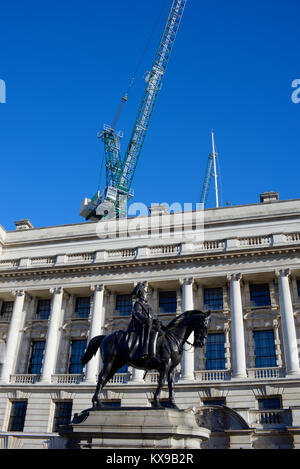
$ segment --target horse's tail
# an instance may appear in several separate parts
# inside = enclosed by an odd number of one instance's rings
[[[86,365],[97,352],[99,347],[100,347],[101,343],[106,336],[104,335],[99,335],[101,336],[96,336],[90,340],[86,349],[85,352],[81,358],[81,361],[82,365]]]

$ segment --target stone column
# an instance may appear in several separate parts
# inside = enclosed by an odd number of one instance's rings
[[[230,281],[230,295],[231,317],[232,350],[232,378],[247,378],[246,364],[245,343],[244,331],[243,314],[240,281],[242,276],[240,273],[227,276]]]
[[[1,374],[1,381],[8,384],[10,377],[10,375],[14,373],[17,358],[19,342],[20,338],[20,330],[22,326],[23,307],[24,307],[25,294],[23,290],[19,290],[14,292],[15,298],[12,315],[9,328],[6,346],[6,352]]]
[[[186,343],[183,353],[182,360],[182,367],[181,380],[185,381],[189,381],[194,380],[194,348]],[[193,278],[183,279],[182,302],[182,313],[194,309],[193,292]],[[194,334],[192,333],[188,339],[189,342],[193,343],[194,339]]]
[[[104,289],[104,285],[96,285],[90,288],[94,292],[93,303],[91,322],[90,326],[89,339],[90,340],[95,337],[102,334],[102,330],[104,323],[104,310],[103,305]],[[100,353],[98,349],[97,354],[90,360],[86,366],[86,377],[85,382],[93,384],[96,382],[99,371],[100,363]]]
[[[299,363],[299,359],[295,325],[292,302],[289,281],[290,269],[286,269],[284,270],[279,270],[276,274],[278,278],[279,285],[280,307],[282,323],[283,338],[286,366],[286,374],[300,374]]]
[[[51,383],[51,377],[55,372],[56,362],[59,343],[58,336],[59,338],[59,328],[61,324],[61,311],[63,296],[63,288],[59,287],[57,288],[49,289],[52,294],[51,311],[46,340],[44,355],[41,378],[40,383],[45,384]]]

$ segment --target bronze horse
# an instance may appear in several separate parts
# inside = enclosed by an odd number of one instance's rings
[[[176,407],[174,400],[174,378],[176,366],[181,362],[183,351],[183,346],[194,331],[194,343],[190,345],[200,348],[204,346],[206,340],[208,323],[210,312],[206,313],[199,310],[191,310],[180,315],[171,321],[167,326],[163,326],[157,341],[156,350],[156,355],[157,359],[154,362],[150,357],[144,358],[131,358],[127,337],[127,332],[122,330],[117,331],[107,336],[101,335],[91,339],[84,354],[81,359],[83,365],[87,364],[100,347],[103,364],[102,369],[99,375],[95,392],[92,399],[93,409],[101,408],[102,406],[99,396],[103,388],[106,384],[122,366],[128,364],[138,369],[149,371],[154,369],[159,372],[158,386],[154,394],[154,403],[155,407],[161,407],[159,400],[161,390],[166,378],[168,382],[169,397],[168,402],[171,407]]]

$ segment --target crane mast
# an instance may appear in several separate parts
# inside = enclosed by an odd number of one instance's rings
[[[104,218],[121,218],[126,217],[128,200],[133,194],[131,187],[136,168],[147,132],[157,97],[161,88],[163,79],[181,21],[187,0],[173,0],[165,27],[151,71],[146,78],[147,84],[132,132],[124,159],[122,160],[120,153],[120,140],[123,134],[115,132],[114,125],[109,126],[105,125],[103,131],[98,135],[104,143],[105,150],[106,172],[106,188],[103,194],[97,193],[92,200],[86,198],[81,205],[81,209],[80,214],[87,219],[96,220]],[[127,99],[126,95],[122,99],[124,103]]]
[[[202,190],[201,199],[201,203],[206,204],[208,196],[211,178],[212,176],[214,180],[215,192],[215,198],[216,208],[220,207],[219,206],[219,202],[218,179],[216,162],[217,154],[215,150],[215,144],[214,133],[215,132],[211,131],[212,145],[212,153],[209,154],[205,177]]]

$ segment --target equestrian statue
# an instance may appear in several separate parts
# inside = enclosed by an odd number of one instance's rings
[[[164,326],[159,319],[154,317],[153,311],[148,303],[148,295],[146,282],[139,282],[132,293],[133,306],[131,319],[127,331],[119,330],[107,335],[100,335],[91,339],[84,354],[81,359],[83,365],[87,364],[100,348],[103,365],[99,375],[95,392],[92,399],[93,408],[98,409],[102,407],[100,394],[107,383],[121,367],[127,364],[135,368],[147,371],[156,370],[159,374],[158,385],[154,395],[154,407],[161,408],[159,400],[162,387],[167,377],[169,396],[169,407],[177,408],[174,401],[174,379],[176,367],[181,361],[185,343],[200,348],[205,345],[210,312],[203,312],[199,310],[187,311],[173,319],[168,325]],[[188,338],[194,332],[194,344],[189,343]]]

